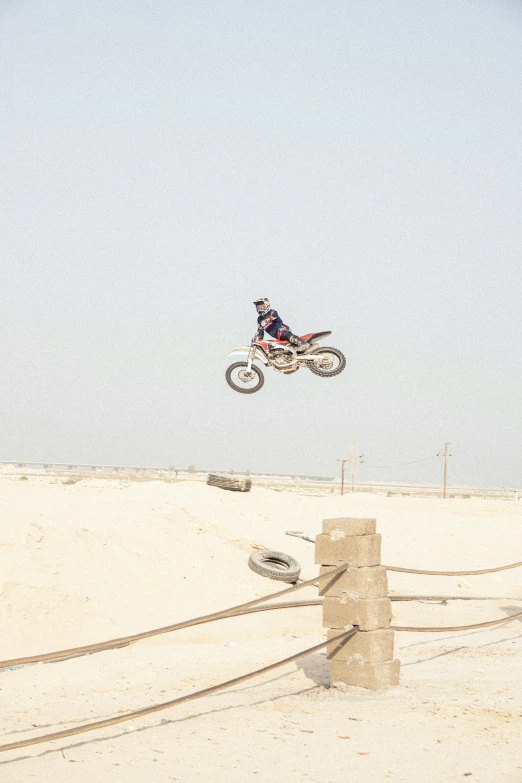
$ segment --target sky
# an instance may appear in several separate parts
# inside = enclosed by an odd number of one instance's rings
[[[522,216],[522,5],[510,0],[368,0],[364,2],[293,0],[124,1],[0,0],[0,283],[1,297],[0,460],[66,461],[336,475],[354,440],[366,459],[359,472],[360,481],[441,482],[443,442],[450,441],[449,484],[522,488],[521,338]],[[239,395],[225,384],[228,350],[249,344],[257,323],[253,300],[266,295],[295,333],[332,330],[327,342],[345,352],[348,367],[336,379],[322,379],[303,369],[289,377],[267,369],[264,388],[255,395]]]

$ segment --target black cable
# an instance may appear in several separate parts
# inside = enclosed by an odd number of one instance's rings
[[[427,458],[423,459],[409,462],[393,463],[386,465],[373,465],[364,463],[365,467],[380,468],[384,468],[413,465],[424,463],[438,458],[434,456]]]

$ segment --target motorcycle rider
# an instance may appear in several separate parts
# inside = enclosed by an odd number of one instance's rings
[[[275,309],[271,309],[270,303],[267,298],[261,298],[254,301],[255,308],[258,314],[258,330],[254,339],[257,341],[262,340],[265,330],[272,337],[278,340],[286,340],[297,347],[298,353],[310,346],[303,340],[298,336],[293,334],[289,327],[285,324]]]

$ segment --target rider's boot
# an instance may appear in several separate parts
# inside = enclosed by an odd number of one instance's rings
[[[288,339],[290,343],[296,346],[298,353],[304,353],[309,346],[308,342],[303,340],[297,336],[292,334]]]

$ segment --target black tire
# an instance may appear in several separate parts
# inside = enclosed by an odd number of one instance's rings
[[[308,365],[310,370],[315,374],[321,377],[332,377],[341,373],[346,368],[346,358],[340,350],[332,347],[326,347],[322,348],[316,348],[307,355],[323,354],[327,353],[333,355],[339,359],[339,364],[334,370],[325,370],[321,369],[311,362]]]
[[[256,385],[250,388],[241,387],[232,380],[232,372],[238,368],[247,368],[247,362],[236,362],[228,367],[226,374],[226,381],[231,388],[240,393],[247,394],[251,394],[260,390],[264,383],[264,376],[260,368],[255,365],[251,365],[251,371],[259,379]]]
[[[250,478],[233,478],[214,474],[210,474],[207,480],[208,485],[217,487],[223,489],[233,491],[249,492],[253,483]]]
[[[291,556],[281,552],[268,550],[254,552],[250,555],[248,564],[251,569],[258,574],[278,581],[296,583],[299,577],[301,569],[300,565],[296,559]]]

